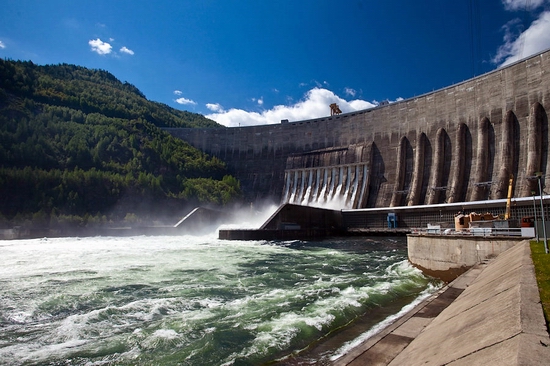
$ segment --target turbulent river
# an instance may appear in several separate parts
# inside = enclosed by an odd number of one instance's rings
[[[407,263],[405,238],[349,238],[311,242],[221,241],[213,234],[209,236],[154,236],[65,238],[0,241],[0,365],[260,365],[276,361],[280,364],[327,364],[421,299],[436,290],[442,284],[424,276]]]

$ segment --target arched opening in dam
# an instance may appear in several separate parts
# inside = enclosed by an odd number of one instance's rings
[[[527,116],[526,128],[522,130],[517,117],[513,111],[507,111],[502,120],[494,124],[486,115],[469,124],[464,122],[458,124],[451,137],[443,127],[438,128],[432,138],[424,132],[417,133],[413,143],[407,136],[402,136],[394,149],[394,157],[391,161],[394,171],[386,172],[386,159],[376,143],[324,149],[294,154],[286,159],[285,180],[281,202],[337,209],[356,209],[374,207],[394,207],[501,199],[506,197],[510,175],[514,177],[513,186],[522,197],[531,195],[532,190],[538,192],[536,181],[529,179],[535,172],[547,170],[549,154],[548,143],[548,119],[544,107],[538,102],[532,105]],[[394,182],[388,186],[388,177]],[[528,141],[521,141],[525,134]],[[380,203],[385,196],[385,204]]]

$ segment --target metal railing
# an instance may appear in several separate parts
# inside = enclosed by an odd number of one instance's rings
[[[471,228],[465,228],[458,231],[454,229],[449,228],[445,229],[433,228],[416,228],[411,230],[411,234],[426,235],[435,235],[439,236],[443,235],[456,236],[481,236],[485,237],[496,236],[500,236],[519,237],[523,236],[522,228],[495,228],[473,227]],[[527,237],[531,237],[529,234]],[[534,238],[534,232],[533,235]]]

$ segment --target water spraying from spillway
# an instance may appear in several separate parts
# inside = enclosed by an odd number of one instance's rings
[[[362,163],[337,166],[296,169],[287,169],[285,172],[285,184],[283,198],[283,203],[299,204],[304,205],[337,209],[341,209],[360,208],[363,201],[366,197],[366,190],[368,186],[368,169],[366,164]]]
[[[371,158],[371,146],[361,145],[354,145],[346,147],[319,150],[293,155],[287,159],[281,203],[287,203],[334,209],[348,209],[365,207],[365,203],[368,197],[369,177],[370,179],[369,169]]]

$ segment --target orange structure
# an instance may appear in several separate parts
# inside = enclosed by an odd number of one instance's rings
[[[330,103],[331,115],[331,116],[336,115],[338,115],[342,113],[342,112],[339,107],[336,103],[332,103],[331,105]]]

